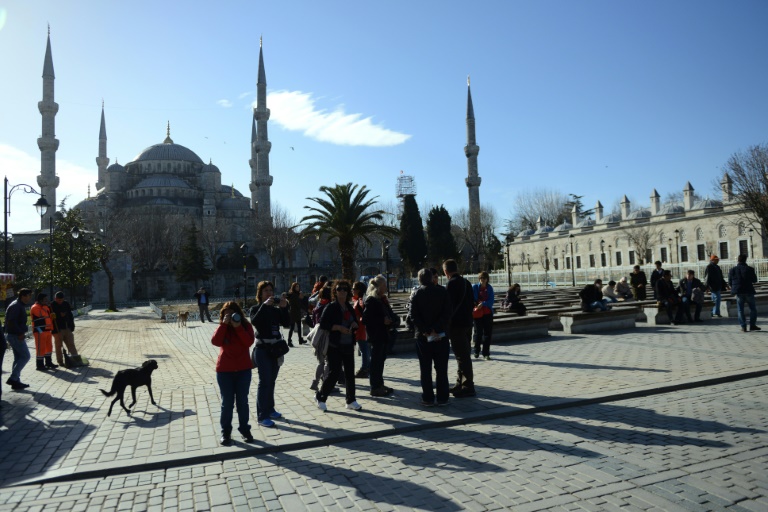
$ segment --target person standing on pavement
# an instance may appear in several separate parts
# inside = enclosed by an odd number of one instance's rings
[[[479,317],[474,317],[474,356],[478,359],[482,346],[482,354],[485,360],[490,360],[490,348],[492,335],[493,321],[493,310],[495,298],[493,288],[489,283],[489,276],[488,272],[482,271],[478,276],[480,282],[472,285],[475,309],[480,309],[483,314]]]
[[[30,310],[31,317],[33,325],[33,333],[36,349],[36,369],[39,371],[55,370],[59,366],[52,362],[52,354],[53,350],[52,335],[54,328],[54,324],[49,303],[48,295],[44,293],[39,293],[35,302]]]
[[[711,316],[721,318],[721,307],[722,291],[727,289],[728,285],[724,278],[722,270],[718,265],[719,259],[716,255],[713,254],[710,259],[710,263],[706,268],[704,274],[705,283],[707,288],[710,292],[714,305]]]
[[[14,390],[21,390],[30,386],[21,382],[20,377],[21,371],[30,359],[30,352],[25,340],[25,335],[28,329],[27,325],[28,321],[26,306],[31,302],[32,296],[32,290],[25,288],[21,288],[18,293],[18,298],[9,305],[6,311],[5,322],[5,338],[14,354],[14,360],[12,364],[11,374],[6,383]]]
[[[362,319],[366,329],[371,349],[370,375],[369,379],[371,396],[380,397],[391,395],[394,390],[384,385],[383,371],[387,355],[387,346],[389,342],[389,327],[393,322],[390,314],[391,310],[385,302],[387,287],[386,279],[382,276],[376,276],[370,280],[366,294]]]
[[[351,286],[348,280],[338,280],[332,286],[332,300],[325,308],[320,319],[320,328],[329,331],[329,340],[326,358],[329,369],[327,378],[323,380],[322,387],[315,393],[316,404],[321,411],[327,411],[326,401],[329,395],[333,390],[343,369],[345,376],[346,398],[346,408],[352,410],[361,410],[362,406],[356,401],[355,388],[354,356],[355,342],[355,332],[358,328],[357,320],[354,309],[350,303]]]
[[[53,335],[57,364],[61,366],[65,364],[62,349],[62,342],[71,356],[78,356],[73,333],[75,329],[74,317],[71,306],[64,298],[64,293],[61,291],[57,291],[54,297],[54,301],[51,305],[51,310],[55,318]]]
[[[757,331],[762,330],[756,325],[757,315],[754,284],[758,281],[754,268],[746,264],[747,258],[747,254],[739,254],[737,261],[737,265],[732,268],[729,273],[729,285],[731,289],[731,293],[736,296],[738,317],[742,332],[747,332],[746,321],[744,313],[744,304],[747,303],[750,311],[749,317],[750,331]]]
[[[427,269],[421,269],[418,273],[418,278],[420,285],[413,297],[411,309],[417,337],[417,346],[420,369],[420,378],[422,389],[422,405],[430,407],[436,404],[440,406],[449,404],[449,386],[448,373],[449,343],[447,334],[451,313],[451,307],[448,292],[441,286],[434,284],[431,272]],[[436,394],[433,388],[432,371],[433,364],[435,371]]]
[[[474,306],[474,297],[471,283],[458,273],[458,263],[452,259],[448,259],[443,264],[443,271],[448,280],[446,288],[452,307],[448,329],[448,335],[453,353],[457,363],[457,378],[456,383],[450,390],[454,397],[459,398],[476,396],[473,374],[473,365],[471,357],[473,320],[472,313]]]
[[[355,333],[355,337],[361,357],[361,366],[355,375],[356,378],[368,378],[370,371],[370,359],[371,357],[370,346],[367,339],[367,332],[365,326],[362,322],[362,318],[364,309],[364,298],[367,286],[362,282],[358,281],[353,284],[353,306],[358,327]]]
[[[648,285],[646,274],[641,269],[639,265],[634,265],[633,271],[630,275],[630,283],[633,295],[636,300],[646,300],[647,294],[647,283]],[[654,299],[655,297],[655,288],[654,290]]]
[[[659,300],[656,288],[658,283],[662,280],[665,271],[662,267],[661,261],[655,261],[655,269],[652,271],[651,276],[650,285],[653,290],[654,300],[660,301]],[[640,268],[637,265],[636,268]]]
[[[253,442],[249,421],[250,415],[248,403],[248,397],[252,376],[252,364],[249,349],[254,342],[254,331],[237,302],[226,302],[220,311],[219,325],[212,336],[211,343],[219,349],[216,367],[217,380],[222,398],[220,422],[221,430],[220,443],[225,446],[231,446],[231,440],[233,409],[236,404],[240,431],[246,443]]]
[[[281,327],[289,327],[290,318],[287,300],[283,297],[276,301],[274,295],[274,284],[268,281],[260,281],[257,287],[257,304],[251,308],[250,313],[251,322],[256,332],[256,344],[253,357],[258,372],[259,380],[257,391],[257,417],[259,425],[270,428],[275,426],[273,419],[280,419],[283,415],[275,410],[274,390],[279,368],[283,361],[283,357],[273,357],[267,348],[267,344],[273,344],[282,340]]]
[[[302,330],[302,319],[301,302],[304,296],[300,289],[300,286],[298,282],[291,283],[291,286],[287,298],[289,304],[290,322],[290,326],[288,336],[288,343],[292,348],[292,337],[294,329],[297,331],[299,346],[307,342],[303,339]]]
[[[197,300],[201,322],[203,323],[205,322],[204,317],[207,317],[208,321],[212,322],[211,316],[209,310],[209,295],[204,287],[201,287],[194,296]]]

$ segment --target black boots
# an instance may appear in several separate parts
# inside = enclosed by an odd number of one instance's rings
[[[251,432],[250,428],[245,428],[239,427],[241,428],[237,428],[242,435],[245,443],[250,443],[254,442],[254,439],[251,433]]]
[[[232,442],[231,437],[231,430],[227,430],[229,431],[222,431],[222,434],[220,440],[220,444],[224,446],[231,446]]]
[[[51,369],[55,369],[59,367],[59,365],[53,363],[52,361],[52,357],[51,355],[47,355],[46,357],[45,355],[45,367]]]
[[[44,359],[42,357],[38,357],[37,359],[36,357],[36,370],[39,371],[46,372],[47,370]]]

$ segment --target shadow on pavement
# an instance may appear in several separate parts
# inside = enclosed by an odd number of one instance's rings
[[[493,356],[494,360],[526,365],[541,365],[555,367],[580,369],[593,370],[606,370],[629,371],[653,372],[660,373],[669,373],[672,371],[662,369],[650,368],[596,365],[581,363],[567,363],[540,361],[520,360],[501,355],[501,356]]]

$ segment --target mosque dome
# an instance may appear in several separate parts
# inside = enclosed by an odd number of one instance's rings
[[[570,230],[574,226],[568,222],[566,221],[561,224],[557,226],[553,229],[553,232],[564,232]]]
[[[527,229],[520,232],[517,236],[519,237],[530,236],[534,234],[535,234],[535,230],[531,229]]]
[[[125,168],[121,165],[116,162],[106,168],[107,172],[125,172]]]
[[[704,209],[719,208],[723,206],[723,202],[721,201],[708,198],[701,200],[694,204],[693,209],[694,210]]]
[[[637,210],[633,211],[627,216],[627,220],[633,220],[645,218],[650,218],[651,214],[650,210],[641,208]]]
[[[545,225],[540,228],[536,230],[534,234],[543,234],[551,232],[555,229],[554,228],[550,226]]]
[[[597,222],[598,225],[617,223],[621,221],[621,217],[620,214],[616,213],[612,213],[602,218]]]
[[[575,227],[580,228],[587,227],[595,225],[595,221],[590,217],[586,217],[577,223]]]
[[[199,164],[203,164],[201,158],[191,150],[184,146],[170,142],[163,142],[165,143],[156,144],[145,149],[137,156],[131,162],[156,161],[185,161]]]
[[[666,203],[661,207],[659,211],[659,215],[668,215],[685,213],[685,210],[683,206],[677,203]]]
[[[241,198],[243,197],[242,193],[235,189],[231,186],[222,184],[221,187],[221,192],[226,194],[230,196],[234,195],[235,198]]]

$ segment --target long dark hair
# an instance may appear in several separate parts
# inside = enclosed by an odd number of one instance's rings
[[[220,324],[222,323],[225,315],[225,310],[229,309],[236,313],[240,315],[241,319],[241,324],[250,325],[250,323],[237,302],[233,301],[229,301],[224,304],[221,309],[219,313],[219,320]]]

